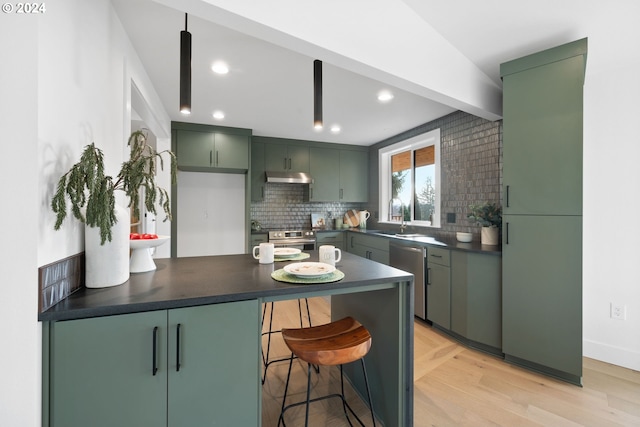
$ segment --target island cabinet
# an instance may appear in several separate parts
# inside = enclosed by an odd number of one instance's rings
[[[449,330],[451,326],[451,303],[450,250],[437,247],[427,246],[427,276],[426,281],[427,315],[427,319],[444,329]]]
[[[348,236],[348,244],[347,248],[348,252],[355,254],[362,257],[388,265],[389,265],[389,241],[387,238],[374,236],[355,232],[350,232]]]
[[[496,354],[501,354],[502,341],[501,272],[501,259],[499,255],[453,250],[451,254],[451,331],[456,334],[466,339],[468,345]]]
[[[504,202],[503,235],[503,350],[507,361],[537,370],[579,385],[582,375],[582,167],[583,89],[587,50],[587,39],[583,39],[501,64],[501,74],[503,81],[503,180]]]
[[[45,349],[44,376],[49,387],[44,387],[45,412],[43,425],[53,427],[99,427],[128,426],[145,427],[199,425],[259,425],[261,417],[258,393],[260,364],[256,356],[259,352],[259,305],[257,300],[237,302],[45,323],[44,336]]]
[[[212,172],[239,173],[247,173],[249,166],[249,151],[250,137],[246,135],[212,131],[178,129],[176,133],[176,149],[177,164],[179,169],[187,171]]]
[[[322,147],[310,147],[310,166],[309,171],[313,179],[309,189],[309,201],[338,202],[366,202],[368,198],[368,151]]]
[[[338,231],[325,231],[321,232],[316,232],[316,240],[318,248],[322,245],[332,245],[338,248],[342,251],[346,251],[345,236],[346,232]]]

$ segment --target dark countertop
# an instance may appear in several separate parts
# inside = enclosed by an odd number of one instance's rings
[[[490,246],[481,244],[477,239],[469,243],[460,242],[453,238],[438,238],[426,236],[414,237],[399,237],[395,236],[397,231],[374,229],[368,229],[350,228],[342,230],[318,230],[319,233],[323,232],[330,232],[341,231],[372,235],[379,237],[387,238],[392,241],[413,245],[417,244],[423,246],[436,246],[443,247],[447,249],[481,253],[485,254],[498,255],[502,254],[501,245]]]
[[[39,314],[39,321],[67,320],[201,305],[264,298],[275,298],[290,295],[298,295],[302,292],[315,292],[413,280],[412,274],[351,254],[343,253],[341,261],[335,266],[346,275],[340,282],[320,284],[300,285],[279,282],[271,279],[271,272],[285,266],[286,262],[262,265],[249,254],[182,258],[156,259],[157,270],[151,272],[131,274],[130,279],[122,285],[99,289],[81,289],[45,312]],[[311,251],[309,261],[318,260],[318,251]]]

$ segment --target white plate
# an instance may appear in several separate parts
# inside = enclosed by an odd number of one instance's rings
[[[328,274],[333,272],[337,269],[335,267],[325,263],[317,262],[299,262],[286,265],[282,268],[288,273],[300,277],[316,277]]]
[[[274,256],[283,258],[286,257],[293,257],[301,253],[301,250],[296,248],[278,247],[280,248],[274,248]]]

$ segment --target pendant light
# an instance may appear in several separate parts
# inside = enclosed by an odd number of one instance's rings
[[[191,34],[187,30],[187,15],[185,12],[185,30],[180,32],[180,112],[187,115],[191,113],[191,63],[192,47]]]
[[[322,107],[323,109],[322,94],[322,61],[318,60],[314,60],[314,128],[318,129],[322,129],[323,125],[323,114]]]

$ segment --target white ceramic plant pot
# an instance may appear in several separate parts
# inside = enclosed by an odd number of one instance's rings
[[[90,288],[101,288],[119,285],[127,281],[130,275],[129,268],[129,243],[130,221],[129,210],[116,205],[115,212],[117,221],[112,228],[112,242],[107,241],[101,246],[100,230],[96,227],[85,227],[85,287]]]
[[[499,237],[499,229],[496,227],[482,227],[481,232],[481,245],[498,245]]]

